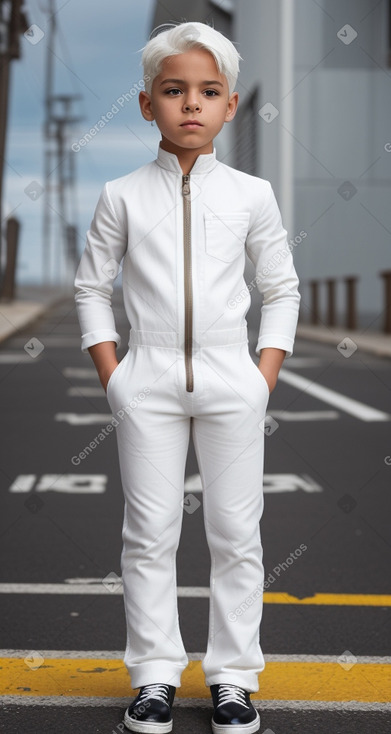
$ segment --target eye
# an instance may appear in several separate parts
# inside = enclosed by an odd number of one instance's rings
[[[182,93],[180,89],[178,88],[172,88],[171,89],[167,89],[164,93],[170,96],[178,96],[177,92],[178,93],[180,94]],[[206,91],[205,89],[205,95],[208,96],[219,96],[219,93],[215,90],[211,89],[207,89]]]

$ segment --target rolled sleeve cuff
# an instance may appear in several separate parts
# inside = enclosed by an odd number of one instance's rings
[[[87,352],[89,347],[93,346],[96,344],[109,341],[113,341],[116,342],[117,348],[121,343],[121,337],[116,331],[109,329],[105,330],[99,330],[87,333],[82,336],[81,341],[81,352]]]
[[[286,351],[285,359],[289,357],[293,354],[294,339],[284,336],[280,335],[266,334],[267,335],[260,336],[258,340],[255,352],[258,357],[260,356],[260,351],[264,348],[276,348],[281,349]]]

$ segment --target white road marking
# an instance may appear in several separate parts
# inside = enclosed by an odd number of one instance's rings
[[[204,597],[209,595],[208,587],[177,587],[180,596],[187,597],[191,596],[198,597]],[[64,580],[66,584],[80,585],[84,586],[94,584],[101,584],[103,579],[96,577],[85,578],[83,577],[76,577],[74,578],[68,578]],[[122,584],[121,577],[118,577],[119,581],[118,582]]]
[[[321,358],[315,357],[298,357],[292,356],[286,360],[285,365],[286,368],[310,368],[322,366],[327,361]]]
[[[26,493],[31,491],[37,481],[35,489],[38,492],[43,492],[50,491],[77,494],[101,494],[106,491],[107,475],[99,474],[47,474],[37,478],[37,475],[30,474],[28,475],[19,475],[14,481],[8,490],[12,493]]]
[[[35,488],[36,492],[52,491],[73,494],[100,494],[105,492],[108,479],[107,475],[99,474],[48,474],[40,476],[33,474],[26,474],[17,476],[9,488],[10,493],[29,493]],[[301,490],[307,493],[322,492],[323,488],[308,475],[287,474],[264,474],[263,485],[263,493],[273,493],[292,492]],[[203,491],[200,474],[195,474],[186,478],[184,485],[184,492],[202,493]]]
[[[29,492],[32,490],[37,479],[37,475],[33,474],[28,474],[24,475],[19,475],[14,481],[9,488],[9,491],[14,493],[18,492],[22,493],[25,492]]]
[[[40,650],[39,651],[43,658],[86,659],[122,659],[125,650]],[[341,660],[339,655],[318,655],[300,654],[296,655],[288,654],[264,654],[265,662],[269,662],[326,663],[337,663]],[[379,664],[386,665],[391,664],[391,656],[354,656],[358,664]],[[0,649],[0,657],[19,658],[25,658],[31,654],[31,649]],[[204,659],[206,652],[195,652],[186,654],[190,661],[199,661]]]
[[[37,335],[45,347],[63,348],[78,347],[80,348],[81,343],[80,338],[67,334],[61,335],[55,333],[51,334],[40,333]],[[13,340],[13,346],[18,347],[20,344],[22,348],[26,342],[26,338],[15,337]],[[34,336],[33,331],[30,336]]]
[[[338,419],[340,415],[338,411],[286,411],[272,410],[268,413],[277,419],[289,422],[290,421],[295,421],[299,422],[304,421],[314,421],[333,420]]]
[[[391,415],[385,412],[378,410],[359,401],[348,397],[329,388],[323,386],[313,381],[282,368],[279,373],[279,379],[305,392],[310,395],[352,415],[357,418],[364,421],[390,421]]]
[[[290,492],[302,490],[308,493],[323,491],[322,487],[308,475],[300,475],[288,474],[264,474],[263,483],[263,489],[264,493],[271,493]],[[200,474],[195,474],[186,478],[184,487],[185,491],[198,492],[202,492],[202,486]]]
[[[0,703],[4,706],[55,706],[65,706],[78,708],[95,706],[100,707],[126,708],[130,701],[130,696],[125,698],[119,697],[114,698],[104,697],[42,696],[33,696],[24,694],[20,696],[16,695],[8,695],[0,696]],[[267,709],[276,710],[286,709],[301,710],[336,710],[340,711],[385,712],[391,710],[391,704],[385,703],[365,703],[353,701],[345,702],[302,701],[304,700],[293,701],[256,699],[252,697],[252,702],[259,707],[260,712]],[[192,698],[180,698],[176,697],[174,706],[193,709],[206,707],[213,711],[210,696],[204,699]]]
[[[333,402],[343,410],[365,421],[387,421],[391,419],[391,415],[370,407],[334,392],[330,391],[333,395],[333,399],[321,397],[312,390],[312,394],[328,402]],[[340,416],[340,412],[334,410],[324,411],[298,411],[276,410],[268,410],[268,414],[277,419],[288,422],[301,422],[331,420],[337,420]],[[112,419],[112,414],[100,414],[96,413],[88,414],[66,413],[59,413],[54,416],[55,421],[62,422],[77,426],[107,423]],[[69,387],[67,394],[73,397],[107,397],[102,387]],[[317,386],[322,392],[330,389]],[[293,374],[293,378],[305,379]],[[286,382],[291,381],[287,378]]]
[[[75,583],[70,580],[72,583],[0,583],[0,593],[7,594],[28,594],[91,595],[101,595],[105,594],[118,595],[123,595],[122,579],[118,576],[118,581],[114,584],[110,584],[109,588],[103,584],[103,579],[98,579],[92,580],[87,583]],[[191,598],[209,598],[209,587],[177,587],[177,593],[178,597]]]
[[[263,489],[264,493],[272,493],[289,492],[301,490],[307,493],[319,492],[323,491],[322,487],[310,477],[307,475],[283,474],[264,474]]]
[[[76,337],[64,335],[64,336],[53,335],[47,334],[49,335],[41,334],[42,341],[46,347],[59,348],[68,348],[77,346],[80,347],[80,338]]]
[[[71,425],[80,425],[107,424],[111,421],[112,417],[112,413],[102,414],[93,413],[91,414],[63,413],[59,413],[55,415],[54,421],[65,422]]]
[[[102,579],[98,577],[71,577],[73,578],[68,578],[64,579],[64,582],[68,584],[92,584],[101,583]]]
[[[98,387],[88,386],[74,386],[67,389],[67,396],[72,397],[99,397],[106,398],[106,394],[102,387],[96,386]]]
[[[329,710],[336,710],[344,712],[354,711],[371,712],[382,712],[391,711],[391,704],[387,703],[348,701],[299,701],[272,700],[268,701],[260,699],[253,699],[260,707],[260,711],[269,709],[274,710],[279,710],[283,709],[290,710],[320,710],[324,711]]]
[[[36,359],[32,359],[30,355],[25,353],[19,352],[12,353],[10,352],[2,352],[0,355],[0,364],[17,364],[21,363],[26,364],[33,364],[37,362],[39,358],[39,355]]]
[[[184,489],[193,492],[202,492],[202,486],[200,474],[199,473],[197,474],[191,475],[185,478]]]
[[[123,595],[122,582],[118,581],[116,588],[113,584],[111,590],[104,586],[101,579],[95,583],[73,584],[28,583],[0,583],[0,593],[7,594],[19,594],[72,595],[78,594],[83,595],[100,595],[104,594],[109,595]]]
[[[96,378],[94,379],[98,380],[98,376],[95,368],[81,368],[67,367],[62,370],[63,375],[68,378],[85,379]]]

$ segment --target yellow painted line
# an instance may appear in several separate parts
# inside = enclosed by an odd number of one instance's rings
[[[381,594],[356,594],[334,593],[316,593],[311,596],[300,598],[285,592],[278,592],[264,591],[264,603],[277,604],[332,605],[366,606],[391,606],[391,595]],[[107,589],[99,579],[95,579],[90,583],[65,583],[61,584],[27,583],[0,583],[0,594],[18,594],[73,595],[104,595],[112,597],[123,594],[122,582],[118,584],[116,588]],[[179,586],[177,592],[178,598],[208,598],[210,594],[209,587],[185,587]]]
[[[289,604],[312,605],[326,605],[377,606],[382,607],[391,606],[391,595],[373,594],[348,594],[326,593],[317,593],[309,597],[299,598],[283,592],[264,592],[264,602],[271,604]]]
[[[385,703],[390,702],[391,678],[391,664],[375,663],[356,663],[349,670],[337,663],[293,662],[267,662],[265,669],[259,676],[259,692],[252,694],[252,698],[265,700],[343,702],[349,701]],[[124,697],[135,696],[138,692],[130,687],[130,679],[122,659],[97,659],[45,658],[39,667],[33,669],[21,658],[0,658],[0,695],[35,696]],[[210,699],[210,690],[205,685],[205,679],[200,660],[190,661],[181,678],[182,685],[177,688],[177,697],[191,699]]]

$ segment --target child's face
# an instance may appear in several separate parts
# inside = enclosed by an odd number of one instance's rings
[[[205,49],[194,48],[184,53],[164,58],[161,72],[152,82],[151,97],[145,92],[140,92],[140,103],[141,111],[145,119],[155,120],[162,135],[162,147],[177,154],[192,150],[195,154],[213,152],[213,139],[221,129],[224,123],[232,120],[236,112],[238,100],[237,91],[229,96],[227,77],[219,73],[213,56]],[[190,126],[183,125],[187,120],[196,120],[201,124]]]

